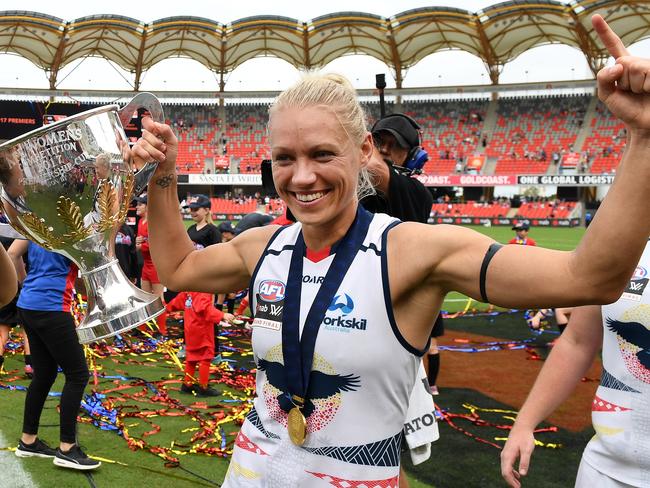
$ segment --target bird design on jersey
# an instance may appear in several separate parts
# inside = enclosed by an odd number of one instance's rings
[[[635,354],[640,363],[647,369],[650,369],[650,331],[642,324],[638,322],[624,322],[607,318],[606,322],[609,329],[623,339],[631,344],[637,346],[640,350]]]
[[[310,374],[310,380],[305,402],[302,412],[307,419],[314,411],[315,407],[312,400],[325,399],[341,392],[354,391],[360,387],[360,378],[351,374],[346,375],[332,374],[328,374],[320,371],[312,370]],[[265,372],[269,383],[281,392],[277,397],[278,402],[280,406],[284,411],[288,411],[293,407],[286,382],[286,375],[283,364],[279,362],[269,361],[259,358],[258,369]]]

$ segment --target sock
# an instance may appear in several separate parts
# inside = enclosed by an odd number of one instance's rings
[[[232,314],[234,313],[235,301],[234,299],[229,299],[228,302],[227,307],[228,313]]]
[[[199,364],[199,384],[202,389],[207,389],[209,380],[210,368],[211,363],[210,360],[202,360]]]
[[[190,386],[195,383],[196,379],[195,380],[196,362],[192,361],[185,361],[185,369],[184,384]]]
[[[245,311],[249,304],[248,296],[245,296],[241,301],[239,306],[236,312],[236,315],[243,315]]]
[[[432,386],[436,385],[437,378],[440,366],[440,357],[438,353],[436,354],[428,355],[428,365],[429,369],[428,374],[428,380],[430,385]]]
[[[31,358],[31,354],[26,354],[25,356],[24,354],[24,359],[25,365],[27,365],[31,366],[32,364]]]
[[[568,324],[560,324],[558,323],[557,325],[560,332],[560,336],[563,333]]]
[[[167,336],[167,330],[166,326],[167,316],[168,314],[165,311],[156,318],[156,320],[159,332],[163,335]]]

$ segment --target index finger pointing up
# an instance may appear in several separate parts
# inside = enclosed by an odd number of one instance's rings
[[[613,30],[609,26],[602,16],[597,14],[592,17],[592,24],[596,32],[612,57],[616,59],[622,56],[627,56],[629,54],[625,46],[621,40]]]

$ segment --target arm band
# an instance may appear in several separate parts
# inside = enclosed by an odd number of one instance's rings
[[[503,247],[500,243],[493,243],[487,250],[482,263],[480,271],[480,284],[480,294],[483,302],[489,303],[489,301],[486,292],[486,276],[488,267],[492,259],[499,249]]]

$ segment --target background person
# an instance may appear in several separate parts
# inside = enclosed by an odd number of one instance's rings
[[[141,280],[140,288],[145,291],[158,296],[164,301],[164,287],[159,278],[149,250],[149,238],[147,212],[147,196],[146,194],[136,198],[136,214],[139,218],[137,229],[136,243],[136,250],[141,253],[143,260],[143,266],[140,274]],[[164,313],[156,318],[159,333],[165,336],[167,335],[166,324],[166,314]],[[142,328],[147,326],[145,325],[139,327]]]
[[[235,235],[235,231],[230,222],[224,221],[219,224],[218,229],[222,236],[221,242],[228,242],[233,239]]]
[[[529,320],[529,325],[532,329],[536,330],[540,328],[542,320],[550,314],[551,312],[554,313],[555,318],[560,334],[562,334],[566,328],[573,310],[573,307],[559,307],[554,310],[550,309],[539,309]]]
[[[20,292],[20,287],[18,284],[18,290],[11,302],[4,306],[0,307],[0,372],[3,368],[5,347],[9,340],[11,329],[18,325],[18,313],[17,306],[18,296]],[[24,366],[25,377],[32,379],[33,370],[28,338],[24,328],[21,328],[21,335],[23,340]],[[22,282],[25,277],[25,270],[24,263],[20,263],[20,267],[16,269],[13,264],[18,282]],[[6,251],[14,241],[13,239],[0,236],[0,241],[2,252]],[[0,214],[0,223],[8,224],[8,222],[3,214]]]
[[[129,224],[122,223],[116,234],[115,241],[115,255],[122,270],[132,283],[136,283],[139,276],[139,270],[137,258],[136,241],[135,235]]]
[[[184,380],[180,391],[184,393],[195,393],[199,396],[205,397],[221,395],[218,390],[209,387],[209,375],[211,363],[215,355],[215,325],[223,320],[230,322],[235,319],[232,314],[224,313],[214,307],[214,295],[208,293],[192,292],[180,292],[166,305],[166,310],[170,312],[184,310],[185,368]],[[195,375],[197,364],[199,368],[199,378],[197,382]]]
[[[41,457],[54,458],[54,465],[79,470],[90,470],[99,467],[101,463],[87,457],[77,442],[76,435],[77,418],[84,390],[88,382],[89,374],[83,349],[79,343],[72,314],[72,295],[74,282],[77,276],[77,266],[62,255],[47,251],[32,241],[16,241],[10,246],[9,253],[17,266],[21,266],[23,254],[28,253],[28,271],[17,303],[20,322],[26,330],[30,343],[34,374],[26,393],[22,435],[15,453],[19,457]],[[54,450],[38,437],[40,418],[46,398],[57,376],[59,365],[65,376],[65,381],[60,399],[60,441],[58,449]]]
[[[650,317],[647,312],[650,301],[650,292],[644,290],[640,301],[631,300],[624,295],[615,303],[604,307],[596,306],[579,307],[574,310],[567,328],[556,342],[517,418],[501,455],[501,469],[503,477],[511,487],[520,487],[529,470],[531,457],[535,446],[534,429],[567,399],[584,376],[602,347],[603,373],[592,407],[592,418],[596,434],[587,445],[581,461],[575,486],[579,488],[606,487],[645,487],[650,473],[650,459],[647,455],[648,440],[644,426],[650,413],[650,361],[645,359],[645,345],[650,343]],[[650,264],[650,246],[648,246],[639,264],[647,268]]]
[[[211,211],[211,200],[205,195],[200,194],[190,197],[186,206],[190,211],[191,216],[195,223],[189,227],[187,231],[190,238],[194,243],[196,248],[200,249],[222,242],[222,235],[216,226],[212,224]]]
[[[376,151],[367,166],[373,178],[373,183],[377,192],[362,199],[361,204],[369,211],[375,213],[385,213],[404,221],[409,221],[427,223],[433,202],[433,196],[420,181],[412,177],[410,168],[420,164],[415,159],[421,152],[419,126],[413,119],[403,114],[392,114],[377,121],[371,130]]]
[[[511,228],[516,232],[516,236],[509,241],[508,244],[513,244],[533,246],[537,245],[535,240],[528,236],[529,231],[530,229],[529,224],[523,222],[519,222]]]

